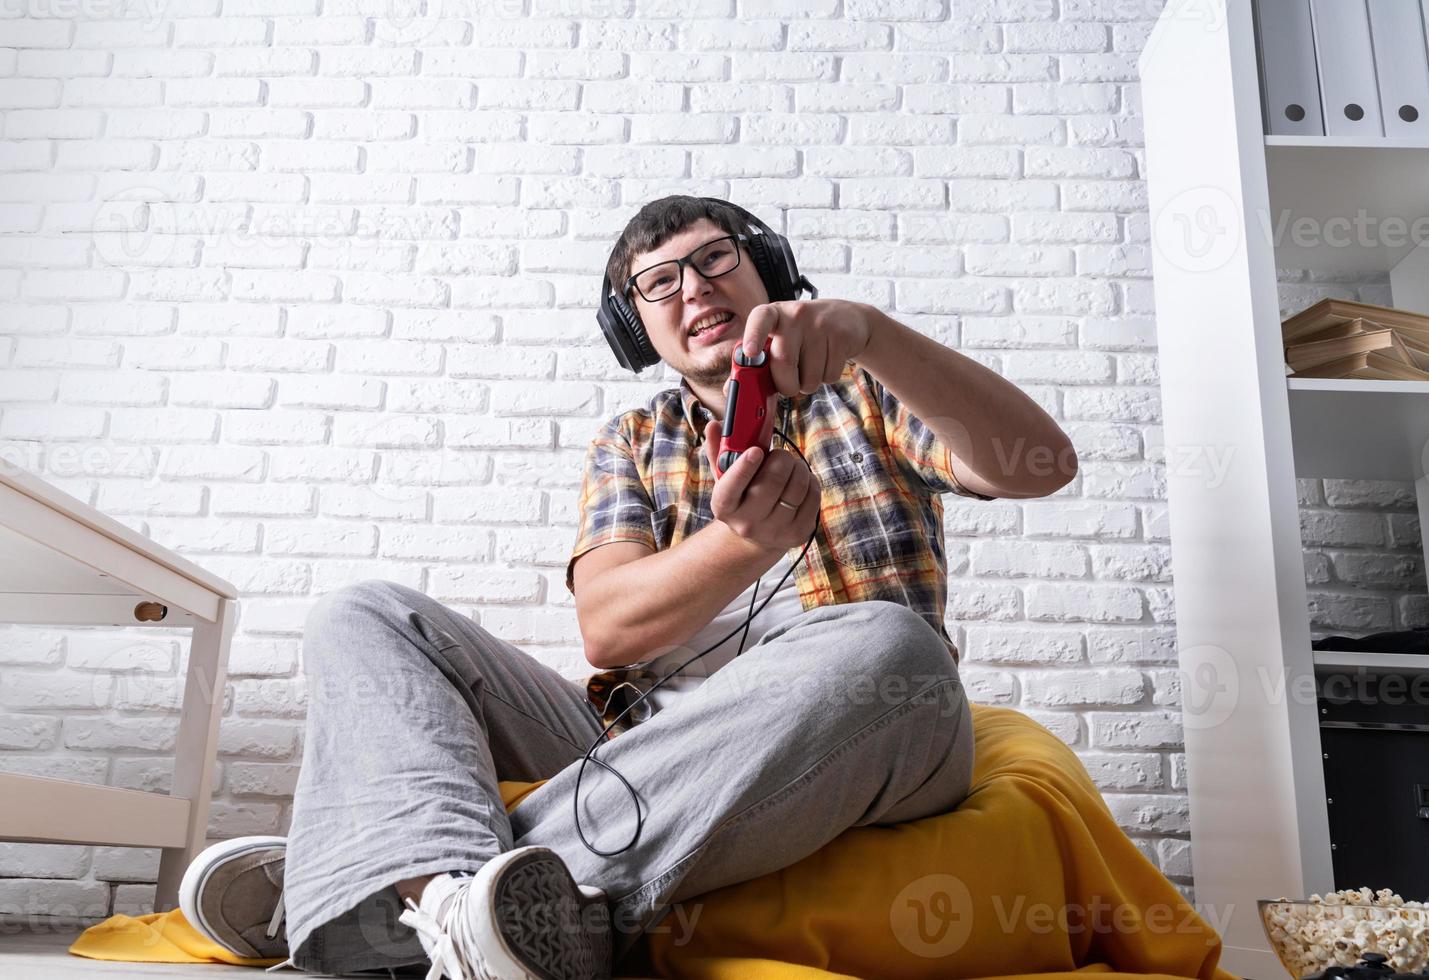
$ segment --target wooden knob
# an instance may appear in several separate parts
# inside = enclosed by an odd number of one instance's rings
[[[137,604],[134,609],[134,617],[141,622],[157,622],[163,620],[167,615],[167,607],[159,602],[145,601]]]

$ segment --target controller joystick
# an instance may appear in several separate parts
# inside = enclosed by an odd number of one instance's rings
[[[770,342],[766,339],[763,349],[751,358],[745,356],[742,343],[735,348],[730,379],[727,385],[727,399],[716,466],[717,477],[722,476],[733,465],[742,452],[757,446],[768,454],[771,444],[778,393],[773,381],[769,364]]]
[[[734,356],[734,362],[736,366],[745,367],[743,366],[756,367],[765,365],[770,343],[766,342],[765,348],[760,351],[751,359],[746,355],[742,344],[736,348]]]

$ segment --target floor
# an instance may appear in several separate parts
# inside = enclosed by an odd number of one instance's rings
[[[198,964],[126,963],[94,960],[68,953],[67,948],[83,929],[18,933],[13,926],[0,927],[0,977],[17,980],[91,980],[100,976],[128,978],[167,978],[171,980],[230,980],[240,976],[254,980],[269,977],[285,980],[318,975],[302,973],[287,967],[269,974],[256,968],[214,963]],[[355,980],[371,980],[382,975],[366,974],[350,974]]]
[[[215,964],[122,963],[89,959],[68,953],[67,948],[82,930],[33,932],[13,932],[8,928],[0,933],[0,977],[30,980],[88,980],[101,976],[163,978],[187,980],[220,980],[242,976],[254,980],[258,977],[295,978],[303,975],[288,969],[268,974],[255,968]],[[373,980],[369,974],[363,980]]]

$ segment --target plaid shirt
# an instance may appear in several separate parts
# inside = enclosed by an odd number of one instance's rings
[[[876,599],[900,602],[922,615],[942,637],[956,663],[960,654],[943,624],[947,584],[941,493],[949,492],[984,500],[994,499],[965,489],[952,474],[950,449],[871,374],[850,364],[837,382],[783,401],[783,429],[806,458],[823,491],[818,532],[803,561],[795,565],[794,577],[803,608]],[[713,520],[710,500],[715,478],[702,443],[704,424],[712,417],[683,378],[679,387],[658,392],[647,405],[612,418],[597,433],[588,450],[579,505],[579,529],[566,574],[566,587],[573,593],[574,560],[597,546],[622,541],[641,542],[657,552],[674,546]],[[599,672],[587,684],[588,696],[609,722],[619,710],[609,697],[625,683],[646,690],[653,675],[636,667]],[[788,554],[797,560],[802,543]]]

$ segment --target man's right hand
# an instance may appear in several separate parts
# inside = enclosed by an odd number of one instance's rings
[[[817,480],[802,458],[782,448],[773,450],[766,456],[760,448],[754,448],[741,453],[734,463],[716,482],[711,501],[713,515],[742,537],[773,552],[781,553],[804,544],[814,530],[821,501],[821,491]],[[719,420],[710,420],[705,429],[705,444],[712,472],[718,472],[715,465],[719,450],[722,426]],[[780,505],[780,499],[793,506]]]

